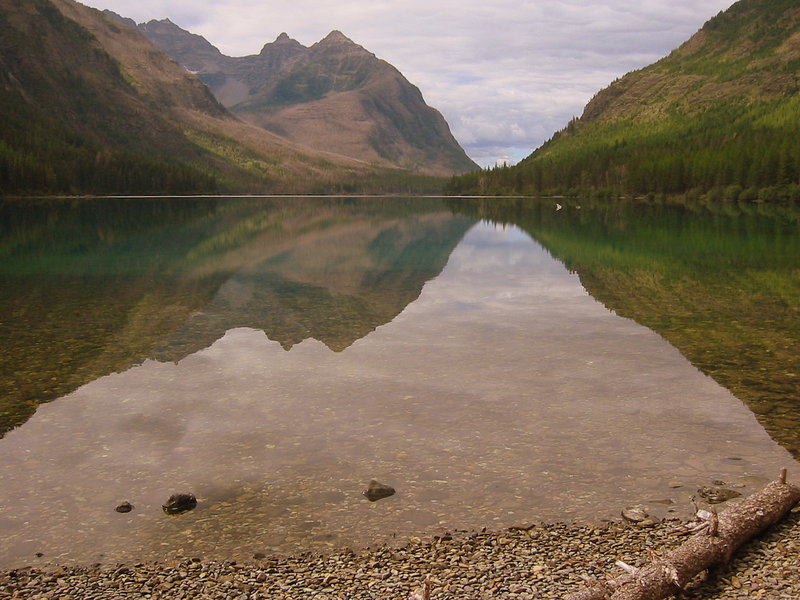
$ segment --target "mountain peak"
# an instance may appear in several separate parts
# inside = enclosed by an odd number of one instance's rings
[[[183,37],[153,35],[149,38],[203,80],[222,103],[246,120],[296,143],[370,163],[432,174],[450,175],[477,168],[452,136],[447,124],[439,113],[425,104],[422,94],[393,67],[336,29],[308,48],[282,31],[275,40],[264,45],[259,54],[238,58],[219,56]]]
[[[305,46],[296,40],[287,35],[287,33],[283,32],[272,42],[266,43],[261,49],[260,54],[262,57],[273,56],[277,55],[285,58],[298,52],[305,50]]]
[[[151,30],[155,29],[161,31],[175,31],[183,33],[189,33],[170,20],[168,17],[160,20],[154,19],[139,25],[140,29]]]
[[[329,52],[333,52],[337,54],[346,54],[361,53],[375,56],[373,54],[346,36],[340,30],[333,30],[328,35],[310,47],[318,51]]]
[[[333,30],[323,39],[337,39],[349,41],[352,41],[339,30]]]
[[[340,31],[338,30],[333,30],[324,38],[318,44],[342,44],[344,43],[354,45],[358,45]]]

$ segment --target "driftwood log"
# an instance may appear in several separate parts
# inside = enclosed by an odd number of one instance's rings
[[[641,569],[633,569],[624,564],[618,563],[627,573],[615,579],[591,584],[586,589],[568,596],[565,600],[662,600],[682,591],[695,576],[707,569],[726,564],[737,549],[750,539],[785,517],[800,500],[800,488],[786,483],[786,470],[783,469],[779,480],[770,483],[761,491],[730,507],[718,516],[712,515],[707,526],[679,547]]]

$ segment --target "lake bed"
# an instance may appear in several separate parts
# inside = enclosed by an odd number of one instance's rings
[[[80,563],[137,561],[179,556],[240,559],[263,553],[400,543],[410,536],[429,537],[457,529],[503,528],[539,521],[572,520],[591,523],[619,517],[620,509],[639,503],[656,517],[689,515],[697,489],[720,481],[744,495],[759,488],[795,459],[771,439],[746,405],[694,366],[658,334],[610,310],[587,293],[579,278],[520,228],[467,219],[435,206],[400,214],[367,203],[338,213],[333,206],[300,204],[314,218],[300,217],[289,201],[246,207],[246,218],[224,207],[213,210],[213,236],[195,236],[174,262],[148,273],[212,283],[202,302],[188,307],[152,337],[147,356],[129,354],[129,364],[88,380],[59,399],[40,406],[32,418],[0,439],[0,564],[9,568],[35,560]],[[142,296],[103,351],[118,351],[160,311]],[[169,494],[191,491],[199,498],[196,510],[170,518],[160,510]],[[361,494],[372,478],[397,488],[394,496],[372,503]],[[136,507],[119,515],[113,508],[125,499]]]

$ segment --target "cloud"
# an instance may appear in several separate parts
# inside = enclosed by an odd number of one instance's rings
[[[700,4],[693,0],[502,0],[464,4],[462,0],[407,0],[399,3],[382,0],[296,0],[290,4],[248,0],[141,0],[133,5],[125,0],[88,0],[96,8],[108,8],[139,22],[167,17],[184,28],[203,36],[227,55],[238,56],[256,53],[283,31],[308,46],[338,28],[356,42],[397,67],[447,119],[455,136],[479,164],[490,165],[504,157],[522,158],[576,116],[594,93],[624,73],[658,60],[691,36],[706,20],[732,4],[731,0],[708,0]]]

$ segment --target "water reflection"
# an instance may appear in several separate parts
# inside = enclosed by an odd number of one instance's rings
[[[57,402],[43,405],[30,421],[0,440],[0,525],[3,531],[0,564],[27,563],[36,551],[46,554],[41,560],[122,561],[178,554],[246,558],[257,552],[388,542],[409,534],[434,534],[450,528],[518,525],[539,519],[592,518],[615,515],[624,504],[653,501],[651,511],[668,510],[660,501],[673,499],[677,510],[687,510],[693,490],[718,478],[747,489],[768,479],[792,459],[772,442],[742,402],[697,370],[657,334],[607,310],[586,293],[579,280],[520,230],[482,224],[474,226],[453,252],[444,270],[399,314],[364,337],[333,343],[264,334],[261,318],[271,318],[260,304],[276,289],[274,269],[268,278],[261,259],[219,288],[202,313],[209,346],[196,351],[187,341],[197,315],[190,315],[161,347],[174,362],[152,361],[96,380]],[[165,517],[159,506],[171,493],[186,489],[198,494],[199,508],[179,517]],[[359,494],[372,477],[395,486],[397,495],[372,505]],[[250,317],[214,342],[215,333],[231,325],[230,308]],[[125,516],[112,508],[125,499],[137,507]],[[331,285],[347,287],[349,282],[333,276]],[[286,261],[299,254],[287,247]]]
[[[562,201],[561,211],[549,200],[500,199],[490,200],[457,200],[450,204],[457,212],[522,227],[577,274],[590,293],[613,310],[661,333],[694,364],[750,406],[772,437],[796,456],[800,456],[800,325],[800,206],[722,203],[678,205],[629,202]]]
[[[149,356],[172,361],[213,343],[230,328],[245,326],[262,329],[286,347],[312,336],[339,350],[386,322],[417,297],[425,281],[440,273],[450,252],[473,221],[465,217],[455,217],[437,200],[292,199],[194,200],[0,201],[0,374],[0,434],[25,421],[40,403],[55,399],[102,375],[125,369]]]

